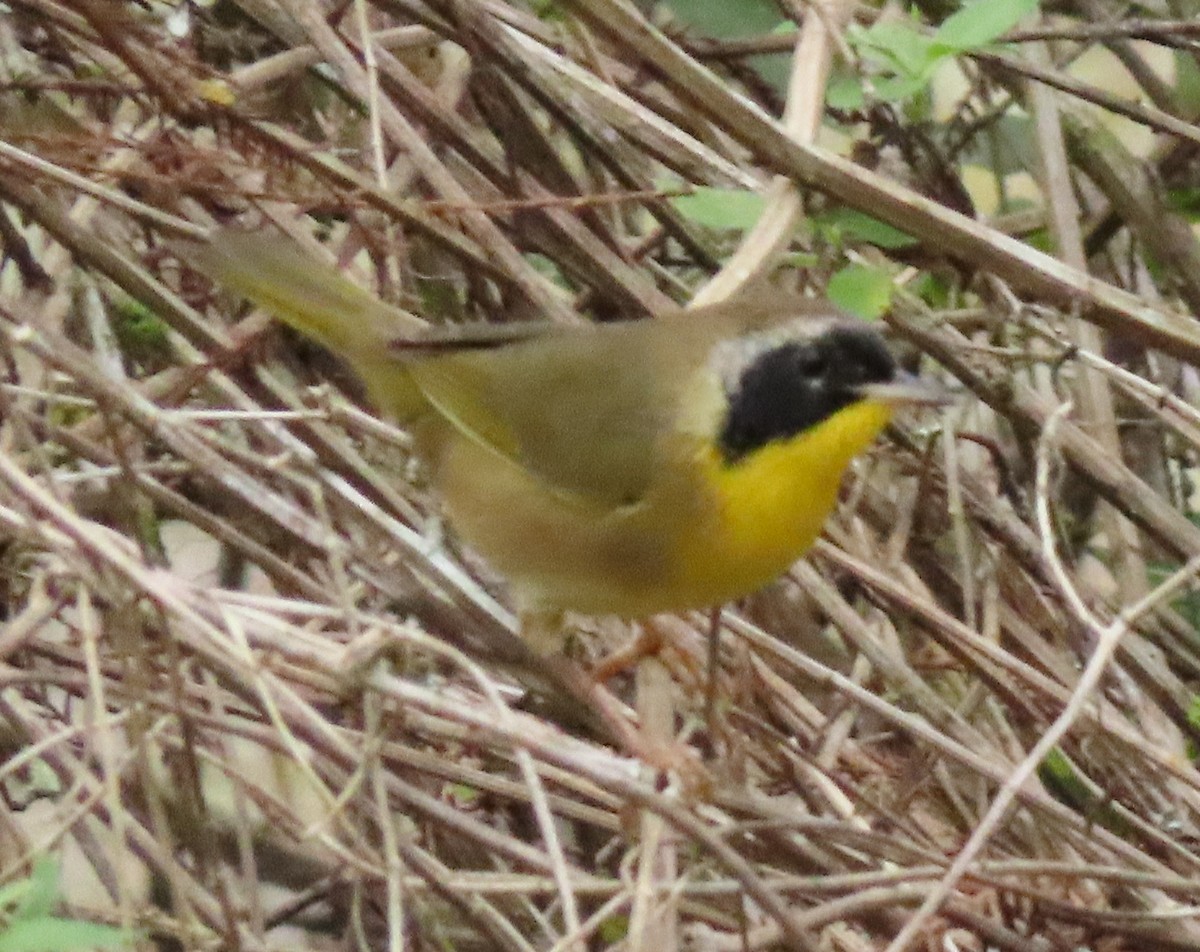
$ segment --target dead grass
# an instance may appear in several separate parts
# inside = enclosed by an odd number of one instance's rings
[[[848,4],[806,18],[796,43],[785,122],[756,109],[778,96],[744,65],[751,42],[692,44],[679,29],[658,32],[618,0],[572,0],[542,19],[507,1],[220,2],[213,8],[12,0],[0,26],[0,586],[0,883],[25,876],[33,856],[60,856],[68,911],[188,948],[723,949],[1200,949],[1200,774],[1195,771],[1199,538],[1192,501],[1200,418],[1197,248],[1185,210],[1197,134],[1181,92],[1149,68],[1143,36],[1195,57],[1195,24],[1128,20],[1105,33],[1099,5],[1082,0],[999,57],[963,58],[964,94],[924,126],[884,107],[845,120],[865,166],[813,145]],[[403,434],[371,416],[340,367],[183,269],[170,243],[228,222],[281,229],[337,258],[360,283],[437,319],[639,317],[684,300],[718,298],[803,251],[781,279],[818,292],[847,260],[891,269],[894,333],[966,396],[941,418],[905,421],[855,471],[825,541],[774,590],[724,611],[718,720],[703,723],[706,618],[658,619],[672,647],[612,690],[611,704],[678,760],[642,764],[562,697],[554,674],[519,645],[497,580],[439,531]],[[1020,214],[963,215],[962,155],[987,172],[1012,102],[1029,112],[1038,201]],[[734,246],[680,214],[668,197],[688,184],[764,189],[769,213]],[[922,242],[890,253],[796,227],[840,204],[876,215]],[[1117,93],[1069,73],[1076,57],[1104,43],[1135,79]],[[1148,133],[1140,154],[1128,129],[1106,133],[1090,104],[1119,109]],[[584,653],[624,636],[614,625],[578,619]]]

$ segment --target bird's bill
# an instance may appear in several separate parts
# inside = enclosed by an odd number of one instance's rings
[[[939,384],[910,375],[901,373],[894,380],[884,383],[866,384],[860,387],[859,391],[863,397],[898,406],[906,405],[923,406],[943,406],[952,402],[955,396],[948,390]]]

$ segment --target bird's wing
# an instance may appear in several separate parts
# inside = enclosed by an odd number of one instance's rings
[[[605,514],[639,505],[668,472],[678,472],[681,455],[696,453],[696,441],[714,437],[724,411],[723,384],[709,365],[715,344],[800,319],[829,317],[830,304],[775,293],[755,292],[731,301],[642,321],[587,327],[526,328],[525,336],[489,350],[472,349],[414,362],[410,372],[431,405],[459,431],[539,478],[550,492]]]
[[[656,320],[590,329],[565,328],[543,336],[487,351],[463,353],[417,361],[410,371],[431,405],[459,430],[542,480],[548,491],[602,512],[638,505],[675,449],[671,436],[684,387],[705,348],[693,334],[672,341]]]

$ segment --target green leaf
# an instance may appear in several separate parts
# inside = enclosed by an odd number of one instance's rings
[[[809,269],[817,267],[821,262],[820,256],[812,252],[802,251],[790,251],[781,256],[779,263],[783,268],[798,269]]]
[[[1190,700],[1186,715],[1187,722],[1194,728],[1200,728],[1200,694],[1192,696]]]
[[[171,348],[168,325],[142,303],[130,298],[120,298],[115,301],[113,329],[122,353],[137,365],[158,367],[171,357]]]
[[[146,347],[166,347],[169,342],[168,325],[141,303],[130,300],[117,305],[116,315],[119,319],[117,333],[126,335],[136,344]]]
[[[1052,236],[1048,228],[1039,228],[1025,235],[1024,240],[1026,244],[1035,249],[1050,254],[1054,253],[1055,244]]]
[[[1188,724],[1195,729],[1200,729],[1200,694],[1192,694],[1185,716]],[[1200,755],[1200,751],[1198,751],[1194,742],[1190,738],[1187,742],[1187,754],[1190,760],[1195,761]]]
[[[1183,118],[1193,119],[1200,113],[1200,66],[1190,52],[1182,50],[1174,50],[1175,100]]]
[[[444,794],[454,805],[462,807],[475,803],[480,799],[481,791],[477,788],[464,783],[451,783],[444,789]]]
[[[886,249],[897,249],[912,246],[918,242],[915,238],[879,220],[856,209],[840,208],[821,216],[817,220],[820,224],[837,228],[843,235]]]
[[[697,187],[692,194],[671,199],[675,206],[683,215],[701,224],[714,229],[744,229],[752,226],[762,214],[764,209],[764,198],[758,193],[745,190],[735,190],[710,187]]]
[[[628,937],[629,917],[623,914],[616,914],[603,920],[598,930],[598,934],[601,941],[606,944],[615,944]]]
[[[21,879],[10,883],[0,888],[0,917],[5,916],[5,910],[11,907],[23,902],[26,895],[32,888],[31,880]]]
[[[1200,629],[1200,592],[1194,591],[1186,591],[1179,596],[1171,600],[1171,608],[1185,620],[1193,628]],[[1170,562],[1152,561],[1147,566],[1147,576],[1152,586],[1158,586],[1182,567],[1178,562]]]
[[[88,922],[50,917],[14,922],[0,933],[0,952],[70,952],[77,949],[113,948],[130,945],[137,939],[134,935],[124,930]]]
[[[903,101],[915,95],[927,86],[938,66],[950,55],[984,46],[997,39],[1038,7],[1038,0],[973,0],[946,19],[932,38],[921,32],[911,23],[893,20],[877,23],[867,29],[851,29],[847,38],[864,59],[875,66],[880,73],[872,81],[878,98],[887,101]]]
[[[945,20],[936,32],[933,43],[940,49],[955,52],[976,49],[991,43],[1018,24],[1021,20],[1037,10],[1039,0],[972,0]]]
[[[1076,774],[1070,762],[1061,749],[1055,748],[1048,752],[1038,768],[1038,775],[1057,798],[1077,808],[1084,808],[1092,799],[1089,790]]]
[[[911,77],[922,74],[939,59],[933,48],[933,41],[905,23],[888,21],[880,23],[858,33],[855,44],[863,55],[870,60],[893,68],[897,73]]]
[[[862,81],[860,77],[850,72],[839,71],[834,73],[827,85],[826,96],[826,103],[830,108],[842,110],[857,110],[863,107],[865,100],[865,95]]]
[[[931,39],[918,32],[909,23],[888,21],[850,34],[850,41],[859,51],[864,59],[875,66],[875,75],[871,77],[875,94],[884,101],[899,101],[910,98],[927,86],[935,70],[945,57],[945,53],[936,50]]]
[[[681,0],[667,0],[666,5],[680,20],[704,34],[720,38],[742,37],[770,32],[778,27],[782,19],[777,5],[771,0]]]
[[[12,915],[13,920],[28,920],[43,917],[49,914],[58,900],[58,863],[50,857],[43,855],[35,861],[32,874],[27,881],[30,888],[25,893]]]
[[[920,272],[907,284],[907,290],[936,309],[943,309],[952,307],[954,287],[943,278],[930,272]]]
[[[1166,203],[1168,208],[1186,217],[1194,223],[1200,215],[1200,188],[1190,186],[1168,189],[1166,196]]]
[[[883,101],[896,102],[908,99],[923,89],[928,84],[928,79],[923,76],[896,75],[894,76],[877,78],[873,83],[876,95]]]
[[[792,72],[792,61],[791,50],[774,52],[747,56],[743,62],[750,67],[772,88],[782,96],[786,96]],[[775,36],[790,35],[799,32],[795,21],[785,19],[779,22],[768,34]]]
[[[770,53],[746,57],[745,63],[751,67],[775,90],[781,95],[786,95],[792,71],[790,55],[785,53]]]
[[[541,20],[549,22],[556,22],[561,21],[565,22],[566,18],[563,10],[560,4],[555,0],[533,0],[531,5],[535,16]]]
[[[544,255],[534,252],[525,254],[525,258],[535,270],[563,288],[569,288],[570,284],[567,280],[556,262],[552,259]],[[433,313],[444,313],[434,309]]]
[[[890,273],[882,269],[862,265],[852,264],[841,269],[832,276],[827,287],[827,296],[838,306],[851,313],[867,319],[877,318],[889,307],[893,290]]]
[[[1127,836],[1131,831],[1129,824],[1121,815],[1105,802],[1097,798],[1083,778],[1079,775],[1061,748],[1053,748],[1038,766],[1038,775],[1052,796],[1079,812],[1091,822],[1096,823],[1120,836]]]

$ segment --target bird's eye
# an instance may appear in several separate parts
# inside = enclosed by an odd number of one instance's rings
[[[808,352],[801,355],[797,363],[797,371],[804,378],[810,380],[816,380],[826,375],[828,368],[828,363],[824,354],[817,352]]]

